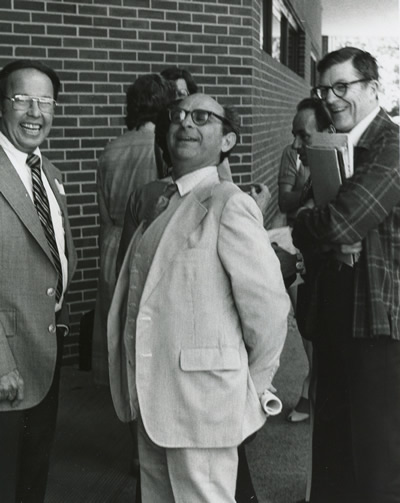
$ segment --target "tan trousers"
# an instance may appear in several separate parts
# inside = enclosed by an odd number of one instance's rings
[[[235,503],[235,490],[237,473],[238,457],[237,447],[208,449],[184,448],[165,448],[155,445],[145,431],[142,421],[138,421],[138,438],[141,480],[142,503]]]

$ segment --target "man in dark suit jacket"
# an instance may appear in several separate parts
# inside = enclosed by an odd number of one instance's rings
[[[400,230],[399,128],[378,105],[378,69],[376,60],[368,53],[356,48],[346,47],[325,56],[318,66],[321,82],[314,92],[326,105],[337,131],[349,134],[355,147],[354,175],[343,183],[336,198],[325,206],[300,210],[294,225],[294,242],[308,259],[312,256],[319,261],[319,268],[314,277],[306,329],[313,340],[317,364],[317,385],[313,441],[311,503],[392,503],[400,501]],[[361,249],[360,257],[352,268],[337,260],[337,252],[352,253]]]
[[[41,62],[28,60],[18,60],[7,65],[0,71],[0,242],[0,499],[5,502],[39,503],[44,501],[50,451],[55,429],[58,398],[59,376],[64,336],[68,333],[68,314],[65,299],[65,292],[75,269],[76,257],[67,215],[66,199],[60,173],[41,153],[39,147],[50,132],[60,83],[59,78],[53,70]]]

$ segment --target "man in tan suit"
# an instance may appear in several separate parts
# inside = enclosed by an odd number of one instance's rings
[[[6,65],[0,73],[0,257],[0,501],[7,503],[40,503],[44,501],[50,451],[55,429],[58,398],[58,389],[63,340],[68,330],[68,319],[65,292],[75,269],[76,257],[67,215],[66,200],[60,173],[41,153],[39,147],[48,135],[51,127],[60,81],[53,70],[39,61],[19,60]]]
[[[285,337],[289,301],[285,291],[278,261],[263,227],[261,213],[253,199],[230,182],[220,182],[216,167],[235,145],[238,138],[238,119],[231,109],[224,108],[209,96],[196,94],[186,98],[170,109],[165,132],[176,187],[167,207],[156,219],[140,225],[132,240],[121,269],[109,315],[109,355],[111,388],[117,413],[122,421],[139,418],[139,450],[143,502],[233,503],[237,469],[237,445],[264,425],[267,415],[261,403],[277,369]],[[164,131],[158,131],[157,138],[164,137]]]

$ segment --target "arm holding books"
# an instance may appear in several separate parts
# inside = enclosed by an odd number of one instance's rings
[[[320,247],[320,252],[325,253],[333,250],[340,255],[353,255],[357,256],[361,253],[362,249],[362,240],[351,243],[336,243],[322,244]],[[315,203],[313,199],[309,199],[304,205],[299,208],[296,214],[296,218],[300,213],[300,212],[308,209],[312,209],[315,207]]]

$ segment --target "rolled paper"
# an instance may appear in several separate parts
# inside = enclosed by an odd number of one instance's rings
[[[283,407],[281,400],[275,395],[268,390],[263,392],[261,399],[261,404],[263,409],[267,415],[273,416],[277,415],[281,412]]]

